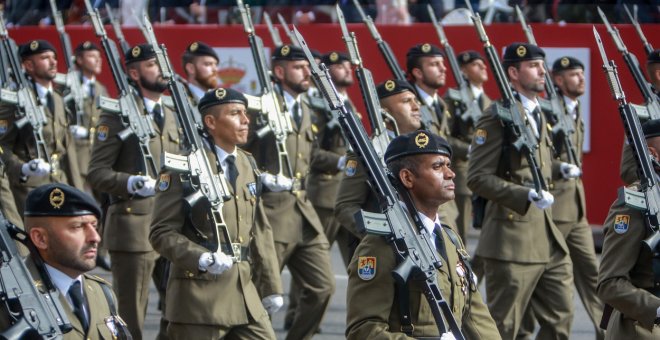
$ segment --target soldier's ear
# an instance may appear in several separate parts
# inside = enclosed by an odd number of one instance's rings
[[[273,72],[275,77],[279,80],[284,78],[284,69],[281,65],[277,65],[273,67]]]
[[[138,81],[140,77],[138,69],[133,67],[128,67],[130,68],[127,68],[128,73],[128,77],[132,80],[136,82]]]
[[[659,154],[657,149],[653,146],[649,145],[648,147],[649,151],[653,157],[656,161],[660,161],[660,154]]]
[[[191,63],[186,63],[184,66],[186,74],[188,75],[192,75],[193,74],[195,70],[195,66]]]
[[[413,76],[413,83],[416,79],[420,79],[423,78],[423,73],[421,69],[414,67],[416,68],[412,68],[411,73]]]
[[[403,168],[405,169],[400,170],[399,175],[398,173],[399,179],[404,187],[409,190],[413,188],[415,178],[414,174],[408,169]]]
[[[517,81],[519,77],[518,77],[519,75],[518,68],[517,68],[513,66],[509,66],[508,68],[507,66],[507,73],[509,77],[510,80],[515,80]]]
[[[48,234],[44,227],[41,227],[36,226],[29,229],[29,235],[30,239],[37,249],[41,249],[44,250],[48,248]]]
[[[213,131],[215,130],[215,117],[212,115],[214,114],[205,114],[203,117],[203,122],[205,126],[206,129],[212,132]]]

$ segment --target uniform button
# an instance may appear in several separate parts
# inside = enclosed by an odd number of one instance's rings
[[[127,209],[126,207],[126,212],[129,213],[131,213],[132,210],[129,206]]]
[[[242,216],[238,216],[238,221],[241,222],[242,220]]]
[[[237,200],[240,198],[238,197],[240,196],[236,195],[233,197]]]
[[[549,188],[550,190],[554,189],[554,184],[552,183],[549,184]]]
[[[299,172],[297,172],[295,176],[297,179],[301,179],[302,177],[301,173]]]
[[[302,159],[303,157],[302,153],[298,153],[298,158]]]
[[[541,164],[542,167],[545,167],[545,161],[542,161]]]
[[[242,236],[239,236],[238,238],[238,242],[241,243],[243,243],[243,239]]]
[[[509,213],[508,218],[509,220],[513,220],[513,213]]]
[[[161,140],[164,141],[165,140],[165,136],[161,136]]]

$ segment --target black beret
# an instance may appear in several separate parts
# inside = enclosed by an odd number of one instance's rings
[[[135,62],[147,60],[156,57],[156,54],[153,48],[150,44],[141,44],[135,46],[128,51],[125,55],[125,64],[129,64]]]
[[[384,156],[385,162],[389,163],[394,160],[405,156],[421,154],[440,154],[451,158],[452,154],[452,150],[447,140],[427,130],[418,130],[406,134],[400,135],[393,139],[388,146]]]
[[[26,199],[25,205],[24,216],[31,216],[35,217],[48,216],[80,216],[94,214],[99,220],[101,217],[101,209],[93,198],[88,194],[68,185],[59,183],[52,183],[40,186],[30,191]]]
[[[412,68],[414,68],[416,60],[421,57],[440,56],[444,56],[442,50],[438,47],[434,45],[427,43],[419,44],[414,46],[409,49],[406,55],[406,65],[408,72],[411,72]]]
[[[553,73],[563,71],[565,70],[580,69],[584,70],[584,66],[581,61],[573,57],[565,56],[558,59],[553,63],[552,70]]]
[[[531,60],[544,59],[545,57],[545,53],[542,49],[535,45],[524,43],[516,42],[506,47],[503,59],[504,63],[512,63]]]
[[[47,51],[51,51],[57,53],[53,45],[45,40],[33,40],[24,44],[20,45],[19,50],[19,55],[21,58],[25,58],[35,54],[39,54]]]
[[[647,63],[650,64],[656,63],[660,63],[660,49],[656,49],[650,53],[647,57]]]
[[[310,51],[312,55],[315,59],[321,59],[322,57],[322,55],[320,51],[316,49],[310,48]]]
[[[660,136],[660,119],[655,119],[653,120],[649,120],[645,122],[642,126],[642,128],[645,138],[651,138]]]
[[[210,107],[223,104],[232,103],[241,103],[247,106],[247,98],[240,92],[236,90],[229,88],[218,88],[214,90],[207,91],[204,95],[200,100],[198,106],[199,111],[201,112]]]
[[[274,60],[285,60],[290,61],[303,60],[307,60],[306,56],[304,52],[301,48],[291,45],[284,45],[276,48],[273,53],[272,58]]]
[[[479,59],[480,60],[485,61],[481,54],[479,52],[472,50],[468,50],[462,52],[457,55],[457,59],[460,66],[463,66],[469,64],[475,60]]]
[[[97,45],[90,41],[85,41],[77,46],[74,51],[74,55],[79,55],[87,51],[100,51],[99,47]]]
[[[412,86],[408,81],[395,79],[391,79],[379,84],[377,87],[377,94],[379,99],[383,99],[390,96],[406,91],[411,91],[409,92],[415,93],[415,92]]]
[[[341,64],[345,61],[349,61],[350,63],[350,59],[347,54],[342,52],[333,51],[323,55],[321,58],[321,62],[327,65]]]
[[[194,56],[209,56],[214,58],[219,63],[219,58],[215,50],[208,45],[203,42],[199,41],[195,41],[186,48],[185,53]]]

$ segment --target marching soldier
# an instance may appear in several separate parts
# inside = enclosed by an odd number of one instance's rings
[[[57,57],[54,47],[48,42],[44,40],[34,40],[19,46],[19,53],[26,73],[34,87],[34,94],[38,104],[42,105],[48,122],[43,126],[43,135],[46,149],[49,153],[50,159],[42,159],[37,156],[37,147],[31,125],[27,123],[21,130],[14,125],[17,119],[16,107],[5,105],[0,106],[0,143],[3,151],[0,156],[5,165],[18,212],[22,214],[24,209],[25,199],[29,191],[38,186],[49,183],[56,182],[67,183],[78,188],[82,188],[82,182],[80,178],[76,152],[74,143],[67,129],[68,121],[62,97],[53,90],[53,81],[57,72]]]
[[[260,139],[257,135],[256,117],[250,118],[250,133],[245,148],[253,154],[260,168],[264,191],[262,198],[265,211],[273,230],[276,251],[281,270],[286,265],[291,272],[292,278],[301,288],[297,309],[287,339],[310,339],[318,328],[335,287],[329,256],[329,245],[321,223],[304,188],[305,178],[308,174],[312,155],[312,149],[317,140],[312,122],[314,115],[304,98],[310,84],[310,73],[308,61],[300,48],[288,44],[275,49],[272,59],[272,73],[282,91],[281,103],[286,107],[294,130],[286,138],[286,148],[293,173],[291,178],[278,174],[280,161],[274,135],[269,134]]]
[[[489,309],[503,339],[514,339],[518,333],[523,312],[530,307],[540,324],[539,338],[568,339],[573,315],[572,288],[572,268],[565,239],[552,220],[552,210],[553,196],[544,189],[538,194],[534,188],[532,173],[524,155],[514,147],[511,132],[491,109],[484,114],[477,124],[472,143],[468,173],[468,187],[476,194],[488,200],[476,254],[483,260]],[[513,88],[517,91],[519,102],[514,103],[524,116],[525,128],[530,129],[536,138],[539,148],[533,152],[544,180],[552,189],[552,172],[559,163],[553,160],[552,145],[544,117],[540,113],[537,95],[544,90],[544,73],[543,60],[546,54],[537,46],[524,43],[513,43],[506,48],[503,60],[503,67]]]
[[[209,46],[203,42],[199,41],[195,41],[188,46],[184,52],[182,58],[183,68],[186,75],[188,96],[192,105],[197,106],[199,101],[208,90],[215,89],[219,84],[217,70],[219,58],[215,51]]]
[[[449,304],[454,317],[468,339],[500,339],[497,328],[476,287],[476,279],[471,272],[466,249],[457,234],[449,226],[442,224],[438,214],[439,206],[453,199],[453,173],[450,168],[451,148],[445,139],[425,130],[420,130],[396,137],[389,145],[385,154],[388,169],[396,176],[410,195],[427,232],[436,236],[432,238],[443,264],[436,272],[437,281],[443,295]],[[411,278],[405,286],[399,286],[390,273],[399,265],[391,246],[383,236],[367,234],[361,241],[349,267],[349,279],[347,297],[347,326],[346,335],[348,339],[367,339],[375,337],[386,339],[420,338],[455,339],[451,333],[439,334],[435,319],[422,292]],[[418,143],[423,138],[429,142],[425,144]]]
[[[123,140],[117,135],[124,130],[119,114],[111,112],[103,112],[100,117],[93,148],[88,177],[88,181],[94,190],[108,193],[111,197],[105,221],[104,235],[112,263],[113,285],[117,293],[120,309],[134,339],[141,339],[148,298],[149,278],[153,272],[158,255],[153,249],[148,239],[149,227],[151,223],[157,174],[152,174],[143,166],[144,162],[137,139],[134,134]],[[160,168],[161,152],[180,153],[179,133],[173,111],[162,102],[162,93],[167,87],[161,76],[159,67],[155,59],[156,55],[150,44],[135,45],[125,56],[127,75],[140,95],[137,99],[138,106],[137,111],[152,118],[152,125],[156,134],[150,141],[149,145],[156,167]],[[165,334],[164,321],[161,320],[160,336]],[[158,280],[157,287],[162,290],[162,283]]]
[[[455,200],[458,210],[457,229],[461,237],[465,242],[467,233],[472,221],[472,194],[467,185],[467,173],[469,148],[474,132],[474,126],[477,122],[465,121],[460,117],[461,112],[457,112],[457,103],[446,97],[447,109],[451,116],[449,123],[451,134],[450,141],[454,154],[452,170],[457,174],[454,180],[456,186],[455,191]],[[457,57],[461,72],[469,84],[470,88],[470,99],[478,102],[483,113],[490,104],[491,100],[484,91],[483,86],[488,79],[487,67],[483,58],[478,52],[470,50],[459,53]]]
[[[409,49],[406,56],[406,65],[409,76],[422,105],[431,109],[432,125],[426,128],[444,138],[451,139],[449,120],[449,114],[445,102],[438,94],[438,90],[445,85],[446,79],[446,68],[444,64],[444,55],[439,47],[428,43],[416,45]],[[452,200],[440,206],[441,211],[440,214],[443,221],[455,227],[459,218],[456,202]]]
[[[186,204],[185,197],[193,193],[189,175],[164,170],[160,175],[150,238],[155,250],[172,262],[167,288],[166,318],[169,322],[168,336],[173,339],[212,339],[233,338],[256,339],[276,339],[268,314],[272,314],[283,305],[282,288],[271,228],[265,215],[259,195],[259,180],[255,162],[251,155],[236,146],[247,141],[249,120],[246,111],[247,99],[240,92],[230,89],[219,88],[208,92],[201,99],[199,105],[211,147],[205,150],[209,159],[217,167],[213,170],[226,177],[231,196],[229,201],[224,202],[222,212],[231,240],[224,240],[221,245],[215,244],[213,235],[214,221],[204,209]],[[258,274],[252,271],[251,266],[257,266],[263,290],[259,291],[251,279]],[[223,242],[229,242],[239,250],[238,259],[232,260],[228,243]]]
[[[656,232],[648,224],[643,212],[627,206],[624,199],[617,199],[612,205],[604,225],[604,241],[598,279],[598,294],[603,301],[614,309],[611,315],[604,313],[603,321],[607,323],[606,339],[658,339],[660,335],[660,299],[657,250],[652,250],[643,242]],[[650,120],[642,126],[650,154],[655,162],[660,161],[660,120]],[[627,188],[639,191],[637,183]]]
[[[63,339],[125,339],[130,335],[123,322],[117,313],[115,297],[109,284],[97,276],[86,273],[95,268],[96,251],[101,238],[97,231],[97,224],[102,212],[91,196],[65,184],[54,183],[37,187],[28,194],[24,210],[26,231],[38,254],[44,261],[46,270],[59,292],[60,303],[73,329],[64,335]],[[34,262],[29,257],[26,264],[35,278],[40,275]],[[10,316],[3,313],[0,319],[0,329],[7,329]]]

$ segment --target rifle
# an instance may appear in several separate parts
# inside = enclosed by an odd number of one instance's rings
[[[364,225],[376,224],[380,226],[374,229],[367,228],[367,232],[385,236],[392,243],[398,258],[404,259],[392,274],[399,284],[404,284],[410,279],[420,284],[434,316],[440,335],[450,330],[456,339],[464,338],[447,302],[443,297],[437,281],[436,271],[442,264],[431,240],[432,236],[426,230],[408,194],[400,195],[392,181],[397,182],[396,177],[384,169],[382,159],[374,149],[362,125],[345,107],[331,80],[327,67],[323,64],[317,65],[305,41],[294,26],[294,37],[305,53],[310,63],[312,76],[317,86],[332,109],[339,111],[339,122],[354,151],[359,155],[368,171],[372,186],[379,199],[383,214],[366,213],[362,211],[358,212]],[[404,199],[414,221],[414,226],[399,200],[400,196]]]
[[[471,121],[474,126],[483,113],[477,99],[471,99],[470,86],[463,76],[461,71],[453,49],[449,43],[442,27],[440,23],[437,19],[431,5],[427,5],[427,9],[433,24],[439,37],[440,42],[443,47],[455,80],[457,85],[457,89],[449,88],[447,92],[449,98],[460,104],[460,110],[462,113],[458,116],[465,122]]]
[[[651,54],[654,50],[652,45],[648,42],[640,26],[638,21],[634,18],[626,4],[623,4],[623,6],[627,15],[629,19],[633,25],[644,47],[645,51],[647,55]]]
[[[286,21],[283,16],[279,13],[277,15],[278,20],[282,26],[292,45],[297,46],[299,47],[293,36],[293,34]]]
[[[552,131],[553,135],[562,140],[566,149],[569,163],[581,167],[578,153],[573,144],[571,136],[575,133],[575,129],[573,119],[565,112],[563,103],[555,88],[546,64],[544,59],[543,67],[545,71],[544,77],[545,81],[545,87],[546,99],[539,98],[539,103],[543,111],[551,115],[556,123],[552,127]],[[516,11],[524,32],[529,43],[533,45],[538,46],[534,37],[531,26],[527,24],[524,15],[516,4]],[[561,154],[560,148],[556,154]]]
[[[164,154],[164,167],[171,170],[187,173],[195,192],[185,198],[190,207],[200,203],[208,207],[213,223],[212,231],[217,248],[209,250],[216,251],[221,250],[232,258],[234,262],[239,262],[241,258],[241,243],[231,243],[231,239],[222,211],[224,202],[229,200],[231,196],[224,174],[214,174],[212,164],[207,156],[199,127],[196,123],[192,106],[188,98],[183,84],[177,81],[164,45],[159,45],[148,17],[144,14],[142,22],[146,34],[147,42],[155,49],[157,62],[161,70],[163,78],[168,82],[168,88],[171,94],[177,113],[177,119],[184,132],[186,145],[190,152],[187,156],[167,153]],[[228,246],[222,248],[221,233]]]
[[[9,61],[4,51],[5,50],[0,49],[0,88],[9,88],[12,86],[11,81],[11,75],[9,71]],[[0,16],[4,15],[3,11],[0,11]]]
[[[0,339],[20,339],[40,337],[44,339],[62,339],[63,335],[73,329],[60,302],[59,292],[53,283],[38,253],[25,232],[8,221],[0,211],[0,297],[13,325],[0,333]],[[39,281],[34,279],[20,256],[15,240],[27,246],[31,253],[40,275]]]
[[[548,190],[540,168],[534,152],[538,149],[537,139],[531,129],[527,127],[523,118],[525,113],[520,111],[506,74],[501,64],[495,47],[491,44],[483,26],[480,15],[474,12],[470,6],[472,20],[480,40],[484,45],[484,50],[488,61],[495,76],[500,93],[502,97],[501,102],[495,102],[493,106],[495,113],[511,132],[512,144],[515,149],[523,154],[527,160],[534,182],[534,188],[540,197],[542,190]]]
[[[249,6],[243,4],[243,0],[237,0],[237,4],[240,12],[245,32],[247,33],[252,55],[255,63],[258,78],[261,89],[261,95],[258,97],[247,95],[248,101],[248,109],[260,112],[257,118],[257,125],[264,126],[256,132],[257,136],[261,138],[270,133],[274,134],[278,153],[279,165],[278,175],[284,175],[284,167],[286,166],[288,171],[289,177],[293,178],[294,176],[286,146],[286,141],[288,134],[292,133],[293,129],[289,116],[288,109],[281,106],[270,78],[262,41],[260,37],[256,35],[249,11]]]
[[[608,60],[600,37],[594,26],[594,34],[603,62],[603,68],[614,99],[618,102],[618,106],[625,131],[639,170],[640,184],[640,192],[623,187],[619,191],[619,197],[625,201],[626,205],[634,209],[643,210],[646,218],[653,231],[653,235],[645,241],[651,251],[656,251],[657,246],[660,242],[660,185],[655,169],[658,163],[650,157],[646,141],[640,122],[638,110],[646,110],[643,106],[635,105],[627,102],[618,75],[616,66],[613,60]]]
[[[117,135],[123,141],[133,134],[137,137],[144,163],[145,174],[149,175],[149,170],[154,177],[159,173],[149,146],[151,138],[155,137],[156,133],[153,128],[150,116],[138,111],[138,104],[134,96],[134,91],[129,84],[128,79],[122,68],[120,63],[121,59],[114,42],[108,38],[104,27],[100,19],[98,9],[92,8],[89,0],[84,0],[94,27],[96,35],[100,38],[119,93],[119,99],[117,100],[100,96],[99,106],[104,110],[111,112],[119,113],[125,129]]]
[[[84,96],[81,82],[80,73],[75,69],[74,64],[75,57],[72,52],[72,47],[69,35],[66,33],[61,13],[58,9],[55,0],[50,0],[50,5],[53,17],[60,39],[64,56],[65,63],[68,71],[65,75],[57,74],[54,82],[64,86],[68,89],[68,93],[64,98],[64,102],[73,102],[73,106],[75,111],[76,125],[83,126],[84,106]]]
[[[377,154],[382,162],[387,146],[390,141],[382,116],[382,110],[379,101],[371,72],[363,66],[354,31],[349,33],[342,10],[339,5],[336,5],[336,10],[341,28],[343,39],[345,42],[351,63],[355,66],[355,73],[359,83],[360,89],[371,124],[372,138],[372,143]]]
[[[353,0],[354,5],[357,9],[362,19],[376,43],[390,70],[395,78],[399,80],[407,81],[406,75],[399,65],[393,52],[387,42],[383,40],[374,23],[372,18],[364,12],[358,0]],[[412,86],[420,103],[420,112],[423,125],[427,128],[431,128],[433,123],[431,110],[422,99],[415,86]],[[439,116],[439,121],[442,121]],[[440,111],[438,115],[442,114]]]
[[[38,103],[32,91],[32,85],[28,80],[22,68],[21,63],[18,59],[18,49],[13,39],[9,37],[4,20],[0,15],[0,38],[2,41],[2,49],[7,59],[13,75],[16,82],[17,90],[13,91],[4,88],[0,90],[0,101],[18,106],[17,120],[14,123],[18,129],[22,129],[25,125],[29,123],[32,129],[35,141],[37,153],[37,158],[42,159],[50,164],[51,160],[50,154],[46,143],[43,136],[43,128],[47,123],[47,119],[43,106],[40,102]],[[51,172],[55,169],[51,165]]]
[[[267,25],[269,31],[273,42],[274,46],[282,46],[283,44],[280,34],[277,28],[273,26],[273,24],[270,15],[266,12],[264,12],[264,20]]]
[[[130,50],[130,44],[126,40],[124,36],[119,23],[114,17],[113,11],[108,2],[106,2],[105,5],[107,15],[112,27],[116,37],[124,54],[128,53]]]
[[[598,8],[599,13],[605,25],[617,48],[622,55],[624,60],[636,83],[645,101],[645,108],[642,110],[636,110],[642,120],[651,119],[660,119],[660,103],[657,96],[654,93],[649,83],[647,82],[638,60],[635,55],[629,52],[620,36],[618,29],[611,26],[607,18],[600,8]]]

